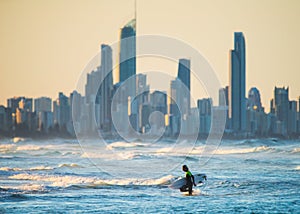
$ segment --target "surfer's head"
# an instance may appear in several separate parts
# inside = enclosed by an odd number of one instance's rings
[[[182,168],[183,171],[186,172],[188,171],[188,169],[187,165],[183,165]]]

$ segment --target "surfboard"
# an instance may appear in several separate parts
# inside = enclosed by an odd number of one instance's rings
[[[170,188],[175,189],[179,189],[183,186],[186,185],[186,178],[179,178],[179,179],[175,181],[170,185],[169,186]],[[204,182],[207,178],[206,174],[197,174],[193,175],[194,177],[194,178],[196,185],[197,185]]]

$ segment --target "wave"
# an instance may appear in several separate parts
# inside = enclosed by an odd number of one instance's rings
[[[300,170],[300,165],[298,166],[297,167],[296,165],[295,170]]]
[[[251,148],[233,149],[219,149],[214,152],[214,154],[219,155],[236,154],[242,154],[253,153],[260,152],[273,151],[276,149],[266,146],[261,146],[257,147]]]
[[[68,187],[72,186],[77,185],[84,187],[89,187],[94,186],[92,187],[112,185],[121,186],[135,185],[142,186],[150,186],[169,185],[175,178],[174,176],[170,175],[165,176],[157,179],[139,179],[135,178],[121,179],[102,179],[95,177],[72,176],[66,175],[68,176],[50,175],[38,175],[22,173],[20,174],[9,176],[9,179],[21,180],[25,180],[49,182],[50,186],[61,187]]]
[[[4,167],[0,167],[0,171],[22,171],[25,170],[20,168],[14,167],[16,168]]]
[[[27,168],[23,168],[13,167],[15,168],[7,167],[2,167],[1,166],[0,171],[38,171],[47,170],[51,170],[55,169],[53,167],[45,166],[37,166],[35,167]]]
[[[84,158],[97,159],[117,160],[131,160],[144,158],[142,159],[148,159],[152,157],[154,155],[150,154],[147,154],[137,153],[129,151],[123,152],[115,152],[117,151],[107,153],[95,152],[85,151],[80,157]]]
[[[46,147],[44,147],[33,145],[20,145],[22,146],[17,146],[16,150],[19,151],[35,151],[42,150]]]
[[[61,164],[57,167],[62,168],[66,167],[69,168],[81,168],[83,167],[79,165],[74,163],[63,163],[65,164]]]
[[[25,168],[11,167],[0,167],[0,171],[36,171],[53,170],[59,168],[81,168],[83,167],[79,165],[74,163],[62,163],[64,164],[59,164],[58,167],[42,166],[44,165],[38,166],[37,166],[29,168]]]
[[[11,144],[4,144],[0,145],[0,153],[6,153],[10,151],[15,148],[15,145]]]
[[[300,148],[295,148],[290,152],[294,154],[295,153],[300,153]]]
[[[27,140],[26,138],[16,137],[15,137],[11,140],[14,144],[15,143],[23,142]]]
[[[54,148],[53,145],[46,145],[40,146],[32,144],[23,145],[17,144],[4,144],[0,145],[0,153],[14,153],[22,151],[38,151],[50,149]]]
[[[44,185],[38,184],[22,184],[24,185],[8,186],[1,186],[0,188],[4,191],[12,190],[13,191],[21,191],[19,190],[23,191],[28,192],[44,191],[45,187]]]
[[[122,142],[115,142],[110,144],[105,147],[110,150],[111,150],[115,148],[124,148],[139,147],[143,147],[148,145],[149,144],[141,143],[136,143],[132,142],[130,143],[124,142],[120,141]]]

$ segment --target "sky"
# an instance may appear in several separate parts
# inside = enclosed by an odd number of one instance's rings
[[[300,1],[294,0],[225,0],[189,0],[185,1],[173,0],[137,0],[137,35],[162,35],[181,40],[195,48],[202,54],[214,69],[223,87],[229,84],[229,50],[233,48],[233,35],[235,31],[243,32],[246,40],[246,91],[255,86],[260,90],[263,105],[268,112],[270,100],[273,96],[274,87],[290,86],[290,100],[296,100],[300,94],[300,62],[299,58],[300,42]],[[15,96],[23,96],[35,98],[42,96],[47,96],[56,99],[60,91],[68,95],[75,89],[81,73],[88,62],[97,54],[102,43],[112,44],[118,41],[121,27],[134,17],[134,0],[28,0],[24,1],[16,0],[0,0],[0,69],[1,73],[0,84],[0,104],[6,105],[6,99]],[[161,68],[169,70],[171,75],[176,75],[177,69],[176,63],[165,65],[158,60],[155,64],[158,70],[161,63]],[[191,90],[195,97],[201,98],[207,96],[198,91],[195,83]],[[141,59],[137,61],[138,70],[149,69],[150,62],[144,67]]]

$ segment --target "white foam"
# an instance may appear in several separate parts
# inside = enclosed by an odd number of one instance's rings
[[[271,150],[271,148],[267,146],[259,146],[261,147],[249,148],[233,149],[219,149],[214,152],[214,154],[220,155],[231,154],[242,154],[258,152],[267,151]]]
[[[3,189],[10,190],[14,190],[29,191],[40,191],[44,190],[44,185],[38,184],[23,184],[25,185],[15,186],[0,186]]]
[[[300,170],[300,165],[298,166],[297,167],[296,165],[295,170]]]
[[[124,152],[111,151],[104,153],[100,151],[98,152],[85,151],[85,152],[80,156],[84,158],[97,159],[115,160],[128,160],[132,159],[137,156],[140,156],[138,155],[137,155],[133,152],[130,151]]]
[[[14,168],[6,167],[2,167],[1,166],[0,171],[21,171],[24,169],[18,168]]]
[[[293,153],[300,153],[300,148],[295,148],[290,152]]]
[[[83,167],[79,165],[74,163],[64,163],[66,164],[61,164],[57,167],[61,168],[65,167],[74,168],[79,168]]]
[[[40,165],[42,166],[38,166],[30,168],[28,169],[31,171],[46,170],[51,170],[55,168],[47,166],[46,166]]]
[[[22,173],[24,174],[19,174],[8,177],[11,179],[20,180],[25,180],[42,181],[52,183],[49,185],[54,186],[65,187],[73,185],[96,185],[94,186],[101,185],[136,185],[164,185],[169,184],[174,177],[170,175],[162,177],[163,178],[153,179],[138,179],[134,178],[124,179],[101,179],[94,177],[71,176],[66,176],[44,175],[38,175],[28,174]]]
[[[19,151],[37,151],[42,149],[42,148],[41,146],[31,145],[20,145],[18,146],[17,146],[16,150]]]
[[[171,181],[174,177],[172,175],[168,175],[157,179],[137,179],[133,178],[125,179],[120,179],[104,180],[100,180],[95,183],[95,184],[99,183],[111,185],[121,185],[119,186],[128,185],[140,185],[144,186],[161,185],[165,185],[170,184]]]
[[[37,181],[52,182],[52,186],[68,186],[74,184],[90,183],[94,181],[94,179],[93,178],[89,178],[76,176],[62,176],[44,175],[39,175],[27,174],[23,173],[25,174],[19,174],[8,177],[11,179],[20,180],[30,180]]]
[[[148,144],[140,143],[129,142],[131,143],[123,142],[115,142],[113,143],[112,143],[106,146],[107,149],[111,150],[115,148],[128,148],[140,146],[145,146]]]
[[[7,167],[2,167],[1,166],[0,171],[35,171],[46,170],[50,170],[54,169],[54,168],[47,166],[40,165],[42,166],[38,166],[29,168],[21,168],[13,167],[15,168]]]
[[[15,146],[16,145],[10,144],[2,144],[4,145],[0,145],[0,152],[2,153],[6,153],[12,150],[14,150]]]
[[[27,139],[19,137],[14,137],[12,140],[12,142],[16,143],[23,142]]]

